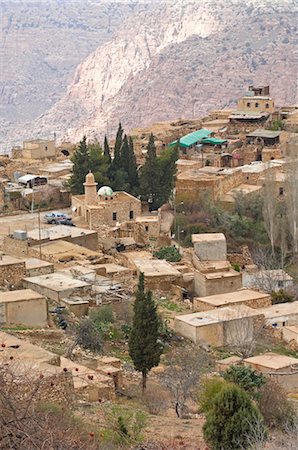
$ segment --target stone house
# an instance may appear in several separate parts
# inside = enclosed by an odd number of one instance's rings
[[[260,86],[256,87],[252,86],[249,86],[248,90],[244,96],[238,100],[237,109],[241,111],[256,112],[262,112],[273,113],[275,110],[274,100],[270,96],[270,89],[268,85],[266,86]]]
[[[37,292],[49,299],[59,302],[61,299],[70,297],[72,295],[77,295],[82,297],[87,296],[91,294],[91,283],[83,281],[79,279],[74,278],[70,275],[66,274],[62,272],[55,272],[50,274],[32,277],[28,277],[24,278],[24,286],[29,289],[32,289]]]
[[[244,360],[244,364],[251,367],[256,370],[262,373],[272,379],[278,383],[288,392],[298,392],[298,359],[293,357],[278,354],[271,352],[267,353],[245,359]]]
[[[25,289],[23,290],[19,290],[0,293],[0,324],[5,326],[12,325],[21,325],[37,327],[42,327],[47,326],[48,311],[47,310],[47,302],[44,296],[30,289]]]
[[[217,347],[223,347],[227,345],[236,345],[246,339],[252,339],[257,322],[262,319],[262,315],[258,311],[243,305],[228,307],[207,311],[178,316],[175,317],[175,331],[179,334],[191,340],[197,344],[205,344]]]
[[[123,222],[134,221],[136,217],[141,215],[141,201],[135,197],[123,191],[117,192],[113,192],[111,188],[107,187],[102,187],[97,193],[97,184],[92,173],[88,173],[84,185],[85,195],[72,196],[72,206],[73,216],[83,217],[88,224],[90,229],[98,229],[103,226],[107,226],[111,227],[116,226]]]
[[[56,149],[55,140],[35,139],[37,140],[29,140],[23,142],[23,147],[14,147],[12,150],[12,158],[17,159],[15,158],[36,159],[55,158],[56,154]]]
[[[5,237],[4,240],[3,247],[6,252],[19,256],[36,256],[34,249],[39,250],[41,246],[55,242],[61,241],[65,242],[66,241],[76,245],[78,245],[91,250],[96,250],[98,243],[97,231],[64,225],[56,225],[52,227],[31,230],[27,232],[25,231],[17,230],[11,235]]]
[[[194,299],[194,308],[200,311],[204,311],[221,308],[226,306],[239,305],[244,305],[254,309],[263,308],[271,305],[271,299],[270,295],[261,292],[248,289],[240,289],[235,291],[222,294],[212,295],[204,297],[198,297]]]
[[[0,286],[20,286],[25,275],[26,275],[26,271],[25,262],[16,258],[6,255],[0,255]]]
[[[298,301],[293,302],[289,302],[263,307],[259,309],[264,316],[267,324],[272,326],[275,328],[282,328],[286,326],[294,326],[298,324]]]

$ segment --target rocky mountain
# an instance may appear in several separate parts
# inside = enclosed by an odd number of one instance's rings
[[[223,0],[128,1],[122,7],[123,20],[114,23],[109,39],[105,30],[106,21],[96,39],[99,43],[98,47],[78,65],[73,78],[62,97],[62,92],[71,73],[69,69],[59,88],[50,90],[53,105],[36,120],[26,124],[22,137],[56,132],[59,139],[77,141],[84,135],[102,138],[105,131],[112,135],[120,119],[127,129],[147,125],[154,121],[199,116],[212,109],[233,104],[250,83],[270,83],[273,96],[279,104],[296,102],[297,84],[297,62],[294,57],[297,44],[295,6],[295,0],[249,0],[245,2],[238,0],[227,2]],[[84,16],[80,22],[82,28],[84,23],[89,30],[92,4],[90,0]],[[37,98],[50,100],[45,85],[42,95],[37,92]],[[63,54],[56,51],[56,56],[51,59],[63,63]],[[106,8],[113,3],[99,2],[96,7]],[[108,13],[104,9],[103,16],[109,18]],[[66,30],[64,40],[68,42]],[[15,131],[10,134],[15,137]]]
[[[68,85],[72,80],[76,68],[91,52],[111,39],[128,16],[134,13],[137,7],[132,7],[131,2],[110,2],[99,0],[57,0],[43,1],[21,0],[0,0],[0,42],[0,151],[8,141],[29,136],[31,132],[24,132],[24,124],[29,121],[33,121],[31,133],[35,133],[34,122],[38,117],[53,106],[65,92]]]

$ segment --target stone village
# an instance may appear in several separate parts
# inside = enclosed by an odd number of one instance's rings
[[[179,147],[174,195],[170,203],[154,211],[132,194],[98,185],[92,172],[86,175],[83,195],[71,195],[67,183],[71,175],[73,146],[67,142],[57,146],[55,140],[35,140],[24,142],[22,147],[13,148],[10,157],[2,156],[0,160],[0,232],[1,246],[0,269],[0,362],[11,358],[53,380],[63,380],[49,395],[52,399],[61,397],[60,388],[83,402],[113,401],[125,387],[130,377],[120,353],[112,352],[97,356],[79,347],[72,353],[57,351],[60,342],[67,342],[69,338],[58,322],[76,323],[89,314],[110,304],[114,310],[125,309],[132,300],[139,275],[144,274],[146,287],[152,291],[155,297],[172,301],[173,311],[166,311],[168,326],[179,337],[205,349],[225,348],[231,351],[239,345],[252,341],[261,323],[275,340],[293,351],[298,349],[298,296],[290,302],[278,303],[273,301],[270,288],[259,283],[260,269],[245,246],[237,253],[229,252],[224,233],[192,233],[190,247],[182,247],[176,221],[176,207],[186,199],[197,199],[204,193],[230,211],[239,193],[248,199],[256,193],[263,194],[268,173],[274,176],[273,197],[282,198],[288,194],[287,168],[293,147],[297,153],[298,106],[276,107],[268,86],[250,87],[235,109],[214,111],[202,119],[156,124],[147,129],[137,129],[132,132],[138,164],[142,165],[146,157],[146,147],[150,133],[154,134],[159,154],[165,148]],[[216,372],[224,370],[231,365],[247,365],[280,383],[288,394],[298,394],[298,361],[296,357],[268,350],[243,357],[236,355],[216,360]],[[264,271],[276,288],[297,292],[297,274],[292,276],[283,269]],[[47,210],[61,210],[70,215],[75,226],[51,224],[43,222],[43,216]],[[155,257],[156,249],[175,245],[182,257],[178,262],[171,262]],[[283,129],[273,130],[267,125],[283,122]],[[41,207],[36,213],[35,204]]]

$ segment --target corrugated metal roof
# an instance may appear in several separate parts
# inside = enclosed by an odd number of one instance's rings
[[[268,130],[262,129],[258,129],[246,135],[248,136],[246,137],[251,137],[270,138],[278,138],[281,132],[279,131]]]
[[[205,129],[201,129],[182,137],[179,141],[180,146],[185,147],[189,147],[195,144],[204,138],[208,137],[209,135],[213,133],[212,131]]]
[[[201,143],[203,143],[215,145],[221,145],[228,142],[227,140],[223,139],[212,138],[208,137],[209,138],[203,138],[201,141]]]

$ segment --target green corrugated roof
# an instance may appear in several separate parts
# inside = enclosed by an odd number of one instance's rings
[[[200,140],[209,136],[213,132],[206,129],[200,129],[200,130],[193,132],[187,135],[182,137],[179,141],[180,146],[185,147],[189,147],[195,144],[200,141]]]
[[[203,138],[201,141],[201,143],[205,143],[215,145],[221,145],[228,142],[228,141],[224,139],[220,139],[207,137],[208,138]]]
[[[178,141],[176,140],[168,144],[168,147],[175,147],[177,145]]]
[[[204,138],[208,137],[209,135],[213,133],[213,132],[206,129],[201,129],[186,135],[179,139],[179,143],[180,147],[188,148],[197,143]],[[174,146],[177,142],[177,140],[172,142],[168,145],[171,147]]]

